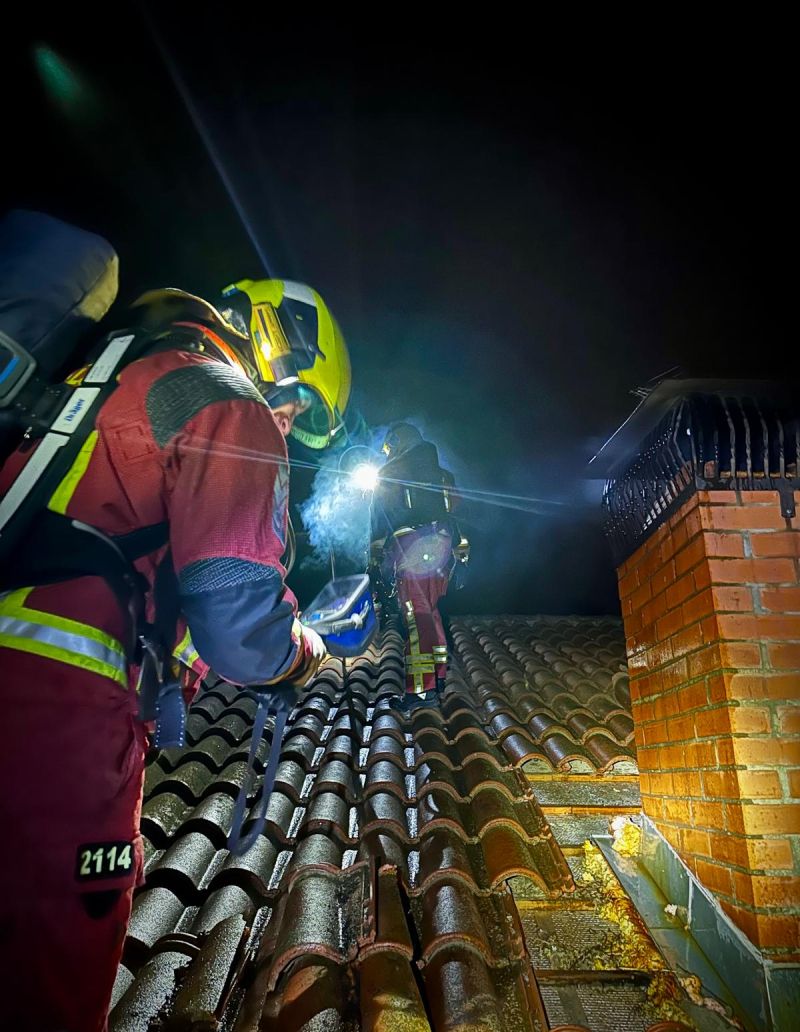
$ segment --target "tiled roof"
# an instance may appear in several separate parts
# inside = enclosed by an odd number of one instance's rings
[[[540,970],[567,966],[539,947],[553,916],[588,913],[576,849],[553,838],[563,792],[581,792],[580,776],[555,773],[551,784],[524,773],[477,704],[475,691],[492,691],[488,670],[476,680],[465,668],[476,648],[525,648],[539,655],[531,640],[545,641],[553,656],[578,626],[570,664],[589,663],[592,627],[563,621],[529,624],[510,618],[489,622],[471,637],[464,620],[453,627],[463,667],[453,671],[440,709],[421,709],[405,716],[388,705],[403,686],[402,641],[390,628],[363,659],[327,663],[295,709],[286,730],[265,832],[243,858],[231,856],[225,846],[238,789],[244,777],[256,702],[225,684],[204,691],[190,711],[186,749],[163,752],[148,766],[142,822],[146,859],[146,883],[136,894],[110,1021],[111,1032],[202,1030],[308,1032],[450,1032],[544,1032],[547,1028],[577,1029],[575,1015],[600,1014],[591,1032],[618,1027],[645,1032],[656,1018],[645,997],[646,982],[602,985],[600,993],[584,985],[585,973]],[[619,678],[613,683],[615,625],[600,621],[599,669],[587,672],[602,698],[622,690]],[[614,778],[610,793],[638,793],[633,778]],[[512,694],[506,708],[520,728],[527,726],[513,708]],[[269,747],[268,739],[259,748],[262,764]],[[575,841],[583,841],[579,816]],[[494,697],[502,696],[494,673]]]
[[[424,709],[405,717],[388,706],[403,685],[402,643],[399,634],[389,630],[367,657],[350,662],[345,675],[338,663],[328,663],[296,709],[286,731],[265,833],[243,858],[232,857],[225,848],[236,793],[244,777],[255,703],[227,685],[206,691],[191,709],[186,749],[163,752],[148,770],[141,826],[146,845],[146,884],[135,898],[111,1028],[144,1028],[159,1016],[178,1029],[237,1010],[241,1029],[258,1027],[258,1015],[275,1013],[279,1028],[305,1028],[292,1016],[309,991],[339,1015],[325,1029],[384,1027],[391,1014],[435,1022],[433,1027],[531,1027],[527,1018],[542,1008],[527,976],[527,957],[507,878],[524,874],[550,898],[574,889],[571,872],[526,781],[480,725],[468,701],[456,690],[448,691],[441,710]]]
[[[452,620],[451,628],[465,686],[470,688],[478,705],[482,721],[514,765],[529,763],[565,770],[585,768],[602,772],[614,769],[635,771],[635,747],[623,634],[620,621],[609,617],[462,617]]]

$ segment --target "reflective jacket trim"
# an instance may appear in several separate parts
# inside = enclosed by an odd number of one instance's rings
[[[200,660],[199,654],[193,644],[188,627],[183,637],[173,651],[173,657],[180,662],[189,667],[191,667]]]
[[[435,673],[432,663],[430,671],[423,671],[418,664],[424,663],[420,649],[419,635],[415,615],[413,601],[406,600],[404,610],[404,614],[409,636],[409,654],[406,658],[406,667],[407,677],[413,679],[413,694],[424,694],[424,688],[423,672]]]
[[[94,429],[88,436],[71,467],[57,488],[50,500],[48,508],[56,513],[65,514],[68,506],[79,483],[86,471],[95,449],[98,439],[98,432]]]
[[[24,602],[32,589],[28,588],[0,595],[0,646],[37,655],[71,665],[111,679],[123,687],[128,688],[127,658],[120,643],[97,628],[63,617],[25,607]]]

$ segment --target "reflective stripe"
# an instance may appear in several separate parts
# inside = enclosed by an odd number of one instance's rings
[[[50,464],[61,447],[68,443],[68,438],[62,434],[48,433],[39,443],[34,452],[0,502],[0,531],[8,523],[20,508],[31,491]]]
[[[66,514],[66,510],[79,483],[87,469],[98,440],[98,433],[94,429],[87,438],[71,467],[57,488],[50,500],[48,507],[51,511],[62,514]]]
[[[23,603],[32,589],[28,588],[0,596],[0,646],[41,656],[75,666],[111,679],[124,687],[128,686],[127,661],[123,647],[114,638],[89,625],[25,607]]]
[[[406,658],[406,672],[408,677],[413,677],[415,695],[424,693],[423,672],[434,673],[433,667],[429,672],[418,669],[416,664],[421,658],[418,629],[416,622],[413,602],[409,599],[405,604],[404,613],[409,635],[409,646],[410,654]]]
[[[434,660],[439,663],[443,663],[447,662],[448,655],[447,646],[442,646],[434,645],[432,648],[432,652]]]
[[[193,644],[188,627],[183,637],[176,647],[173,652],[173,657],[180,662],[187,666],[191,667],[201,659]]]

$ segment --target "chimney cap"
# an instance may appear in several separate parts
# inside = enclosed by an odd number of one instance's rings
[[[796,391],[796,385],[772,380],[712,379],[689,378],[663,380],[640,402],[624,422],[609,438],[588,463],[589,478],[610,479],[623,464],[627,464],[647,434],[654,429],[679,400],[691,395],[715,395],[733,398],[754,398],[766,401],[788,402]]]

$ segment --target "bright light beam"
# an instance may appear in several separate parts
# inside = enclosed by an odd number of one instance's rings
[[[268,276],[272,276],[268,261],[254,228],[223,161],[221,154],[211,137],[202,119],[188,87],[147,9],[143,7],[143,15],[162,59],[177,91],[182,100],[196,131],[200,137],[239,218]]]
[[[363,492],[369,492],[374,491],[378,483],[379,477],[378,467],[372,464],[366,463],[362,463],[355,468],[351,474],[351,479],[355,487]]]

